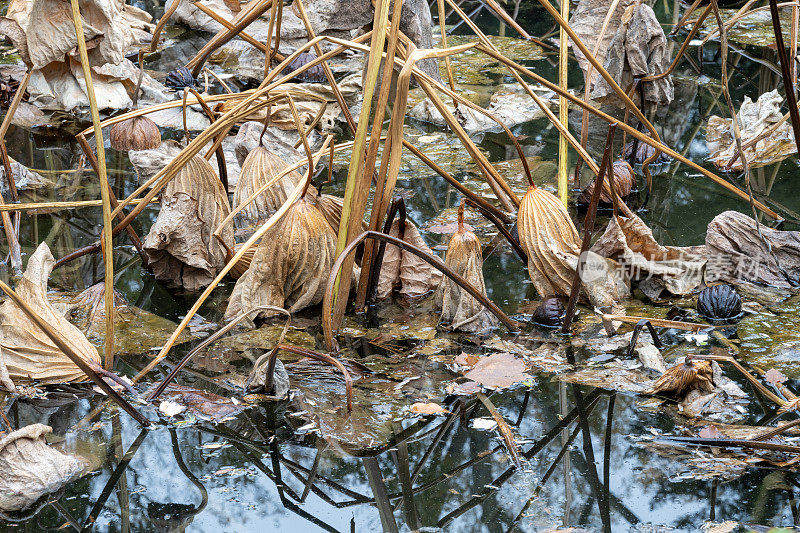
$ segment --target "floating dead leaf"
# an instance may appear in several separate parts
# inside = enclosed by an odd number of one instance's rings
[[[32,506],[43,496],[56,492],[81,473],[84,469],[84,463],[74,456],[65,454],[48,445],[45,436],[52,432],[52,428],[42,424],[32,424],[16,430],[0,439],[0,512],[5,513],[12,513],[24,510]]]
[[[749,168],[758,168],[783,160],[797,152],[797,147],[793,136],[791,122],[787,120],[779,125],[783,115],[781,108],[783,98],[776,89],[759,96],[755,103],[746,95],[737,114],[743,146],[752,145],[744,149]],[[738,172],[744,170],[741,158],[732,159],[739,152],[733,133],[731,120],[714,115],[709,118],[706,130],[706,140],[709,152],[709,158],[718,168]]]
[[[636,214],[629,218],[612,216],[604,233],[593,245],[591,250],[601,256],[612,259],[625,266],[624,273],[627,280],[637,282],[648,297],[658,298],[663,290],[675,295],[682,295],[692,293],[703,283],[703,273],[706,262],[706,250],[704,246],[683,247],[663,246],[656,241],[651,230]]]
[[[472,367],[480,360],[480,356],[475,354],[468,354],[462,351],[453,361],[454,363],[459,365]]]
[[[477,418],[473,419],[470,425],[473,429],[485,431],[490,431],[496,429],[498,425],[494,419],[486,417],[488,418]]]
[[[781,384],[787,381],[789,379],[784,374],[775,368],[772,368],[765,373],[764,377],[767,382],[774,385]]]
[[[14,383],[28,383],[54,384],[85,381],[87,377],[39,328],[33,325],[25,313],[11,299],[6,299],[0,307],[0,380],[3,386],[11,390]],[[46,243],[42,243],[30,258],[24,275],[16,287],[17,294],[46,322],[53,327],[83,360],[99,366],[100,360],[98,351],[78,329],[67,321],[49,301],[47,295],[47,281],[54,265],[54,259]]]
[[[699,437],[703,438],[714,439],[720,439],[726,436],[721,432],[719,430],[716,426],[712,425],[708,425],[703,427],[699,433]]]
[[[469,379],[479,383],[485,387],[495,389],[501,389],[510,387],[519,382],[524,381],[530,377],[525,372],[526,369],[524,361],[508,353],[496,353],[489,356],[481,358],[470,371],[463,375]]]
[[[400,287],[400,294],[409,297],[420,296],[435,289],[441,280],[442,274],[422,259],[391,244],[387,244],[381,269],[377,289],[377,295],[379,299],[384,299],[390,296],[396,287]],[[402,225],[400,220],[396,219],[392,225],[389,234],[399,238],[431,254],[434,254],[424,241],[415,225],[410,220],[405,220]]]
[[[447,388],[447,392],[450,394],[461,395],[466,396],[473,395],[481,391],[481,385],[474,381],[467,381],[463,383],[452,383],[448,384]]]
[[[622,23],[618,28],[610,44],[604,67],[620,87],[631,87],[636,77],[661,74],[667,70],[671,61],[671,56],[663,30],[652,8],[644,2],[627,7],[622,17]],[[655,104],[668,104],[674,99],[674,89],[671,74],[654,81],[643,84],[630,97],[636,102],[640,101],[639,91],[643,88],[645,101]],[[625,107],[622,102],[605,79],[599,78],[592,91],[592,97],[605,103]]]
[[[442,306],[441,320],[455,330],[474,333],[481,332],[496,326],[499,320],[465,290],[448,277],[443,277],[436,295],[437,304]],[[464,206],[463,201],[459,209],[458,229],[449,242],[445,262],[451,270],[465,279],[485,296],[486,292],[483,271],[482,247],[478,238],[472,231],[465,229],[463,222],[463,212]]]
[[[170,384],[162,395],[163,399],[159,405],[159,410],[171,416],[184,412],[189,412],[202,419],[220,421],[236,416],[243,411],[244,407],[235,403],[230,399],[216,394],[189,387]]]
[[[431,415],[446,414],[450,412],[445,409],[440,405],[435,403],[425,403],[419,402],[411,405],[410,410],[412,413],[424,415]]]
[[[320,211],[305,198],[300,198],[293,204],[282,218],[266,232],[259,244],[250,267],[236,282],[225,315],[225,320],[230,320],[245,310],[266,305],[285,308],[292,312],[320,303],[323,298],[328,277],[335,258],[336,236]],[[260,317],[274,316],[275,312],[265,311],[258,313]]]

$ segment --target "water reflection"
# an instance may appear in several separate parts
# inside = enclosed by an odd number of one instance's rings
[[[202,423],[140,431],[128,417],[107,408],[101,421],[66,435],[65,449],[94,456],[98,468],[72,485],[33,518],[3,525],[4,530],[61,528],[102,531],[239,531],[260,528],[288,530],[363,531],[396,531],[438,527],[448,531],[536,531],[567,524],[602,531],[641,530],[646,524],[692,530],[707,520],[734,520],[764,524],[795,524],[798,515],[795,494],[800,485],[792,472],[755,470],[732,482],[685,480],[669,481],[677,463],[637,446],[627,436],[643,434],[649,426],[667,431],[677,422],[665,415],[642,413],[634,398],[572,385],[542,382],[531,389],[492,395],[491,399],[512,425],[524,459],[521,468],[514,466],[496,432],[473,429],[470,422],[488,415],[478,400],[452,396],[444,404],[452,414],[396,424],[394,435],[375,453],[371,451],[344,453],[336,439],[294,432],[283,421],[292,414],[279,405],[253,409],[225,424]],[[49,408],[20,403],[12,411],[15,424],[75,420],[88,414],[99,399],[86,398]],[[560,416],[559,396],[566,400]]]

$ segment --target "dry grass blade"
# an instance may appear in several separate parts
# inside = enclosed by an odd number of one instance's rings
[[[484,393],[479,392],[475,395],[487,409],[497,424],[499,430],[508,450],[513,462],[517,467],[521,467],[521,458],[519,449],[511,429],[493,403]]]
[[[96,143],[100,187],[103,206],[102,210],[103,218],[103,236],[101,241],[105,271],[105,298],[106,328],[104,368],[111,370],[114,365],[114,320],[113,289],[114,279],[113,254],[112,221],[109,188],[106,169],[105,150],[97,103],[95,96],[91,68],[89,62],[87,48],[84,36],[84,30],[78,0],[71,0],[73,20],[77,38],[79,52],[91,113]]]

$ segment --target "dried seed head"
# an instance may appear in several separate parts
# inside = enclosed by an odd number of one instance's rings
[[[188,69],[184,67],[179,67],[179,68],[170,72],[166,77],[165,84],[169,87],[177,90],[181,90],[187,87],[194,87],[196,83],[196,80]]]
[[[145,150],[151,150],[157,148],[161,143],[161,134],[157,125],[149,118],[145,116],[137,116],[123,121],[113,125],[110,129],[109,139],[111,147],[118,151]]]
[[[623,199],[630,195],[636,186],[636,181],[632,166],[626,161],[622,160],[618,160],[613,163],[614,179],[614,187],[619,198]],[[595,178],[586,186],[577,199],[578,204],[588,204],[593,193],[596,180]],[[600,194],[600,201],[607,204],[612,203],[612,200],[604,187]]]
[[[557,327],[561,326],[565,313],[565,309],[559,298],[548,298],[541,303],[534,311],[532,316],[533,320],[536,324],[548,327]]]
[[[699,389],[703,391],[710,392],[713,388],[713,370],[711,361],[693,361],[688,358],[682,363],[674,366],[670,368],[656,381],[651,390],[651,394],[669,394],[680,397],[684,396],[687,392],[693,389]]]
[[[742,301],[740,295],[729,285],[723,284],[705,288],[700,293],[697,303],[697,309],[700,314],[709,319],[714,320],[731,320],[739,317],[742,313]]]
[[[497,319],[480,303],[466,291],[448,277],[443,277],[436,295],[437,301],[442,308],[441,321],[450,324],[453,329],[468,332],[478,332],[497,325]],[[462,200],[459,210],[457,231],[453,235],[448,245],[445,262],[455,273],[461,276],[485,295],[486,293],[483,272],[482,248],[478,237],[464,226],[464,201]]]

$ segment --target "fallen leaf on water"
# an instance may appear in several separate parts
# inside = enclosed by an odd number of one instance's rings
[[[175,416],[185,411],[186,407],[175,402],[168,400],[164,400],[159,405],[159,411],[166,416],[169,417]]]
[[[523,361],[508,353],[497,353],[479,360],[471,370],[464,376],[488,388],[498,389],[510,387],[514,384],[529,379],[525,372],[525,365]]]
[[[473,420],[471,426],[473,429],[482,430],[486,431],[495,429],[497,427],[497,423],[494,419],[490,418],[478,418]]]
[[[466,396],[475,394],[481,391],[481,387],[480,384],[474,381],[466,381],[468,382],[456,384],[452,383],[447,385],[447,391],[449,394],[462,395]]]
[[[425,403],[419,402],[414,404],[410,407],[410,411],[417,414],[428,415],[445,414],[450,412],[441,406],[435,403]]]
[[[703,438],[712,439],[718,439],[726,437],[723,433],[721,433],[717,427],[712,425],[708,425],[703,427],[699,433],[699,437]]]
[[[788,379],[780,370],[773,368],[765,372],[765,380],[769,383],[774,385],[778,384],[783,383]]]

